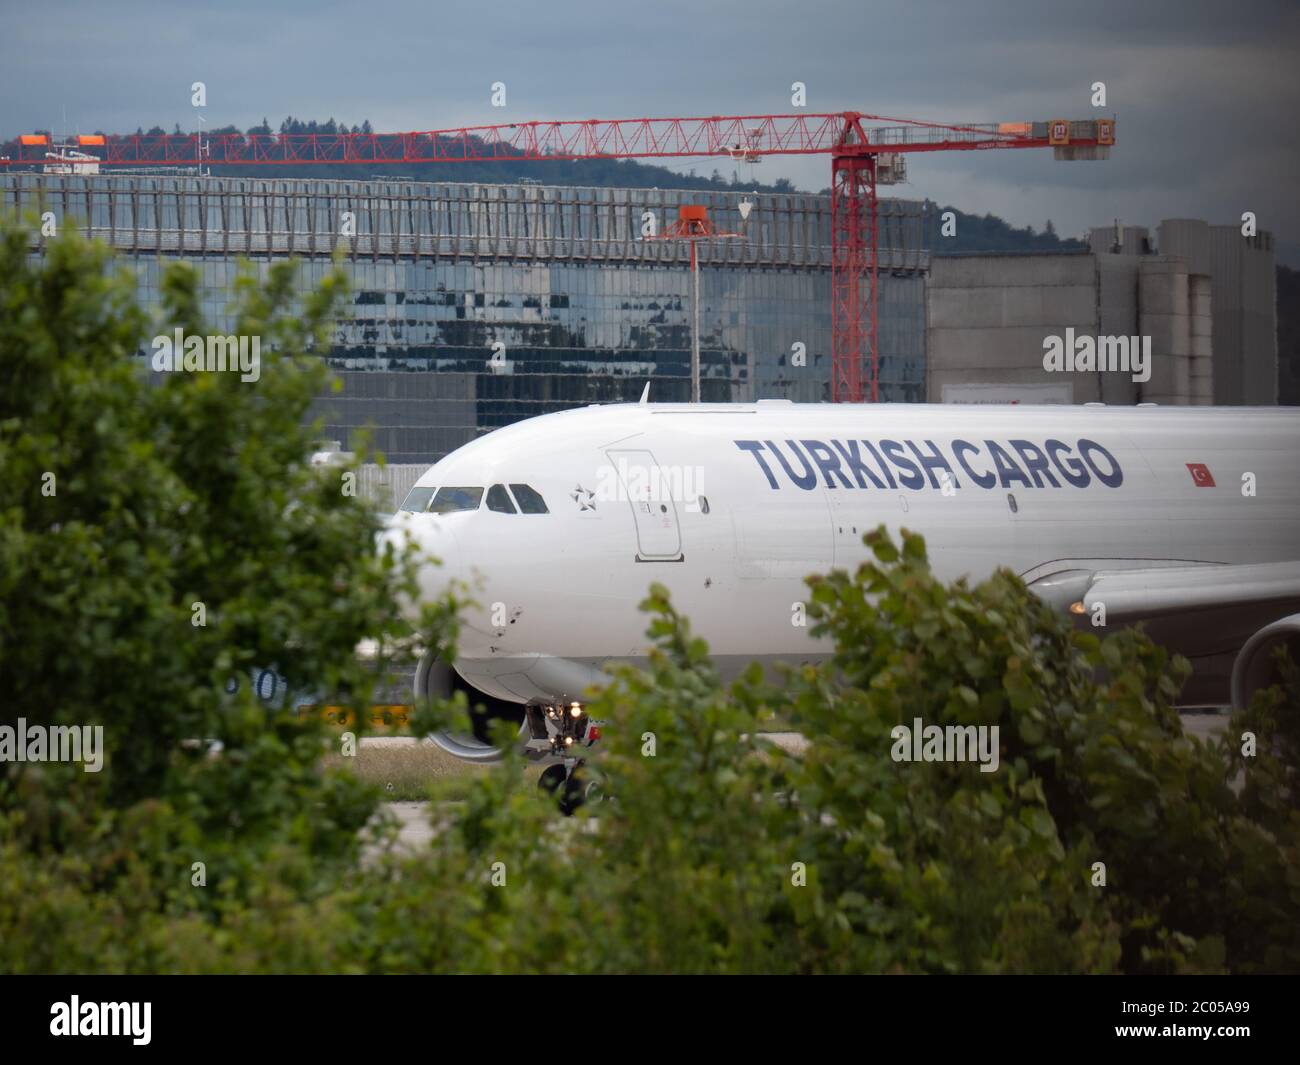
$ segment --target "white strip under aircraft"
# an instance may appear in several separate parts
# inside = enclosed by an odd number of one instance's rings
[[[624,404],[595,406],[532,418],[476,439],[432,466],[412,489],[387,535],[407,534],[443,563],[422,573],[422,593],[435,597],[452,578],[469,584],[479,604],[467,613],[455,662],[425,659],[415,674],[416,697],[462,689],[487,712],[524,725],[536,754],[560,761],[591,740],[581,696],[614,663],[645,663],[647,618],[636,609],[652,581],[665,585],[726,676],[752,662],[812,662],[827,652],[791,614],[807,598],[806,575],[854,566],[867,555],[862,535],[880,524],[922,532],[938,577],[983,579],[999,566],[1014,570],[1036,592],[1086,627],[1104,609],[1107,626],[1142,622],[1157,641],[1191,659],[1196,671],[1182,694],[1186,705],[1240,703],[1273,678],[1272,647],[1286,642],[1300,660],[1300,411],[1278,409],[1066,406],[834,405],[761,401],[750,404]],[[500,755],[477,724],[475,737],[436,736],[443,748],[466,760],[489,761]]]

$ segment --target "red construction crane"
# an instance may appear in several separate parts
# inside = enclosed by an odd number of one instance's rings
[[[832,113],[509,123],[407,133],[90,135],[57,146],[44,134],[24,135],[1,147],[0,166],[44,164],[50,147],[75,149],[111,166],[175,166],[446,163],[503,160],[576,160],[596,158],[666,158],[728,155],[749,162],[767,155],[831,154],[832,165],[832,399],[837,402],[878,401],[877,292],[877,185],[900,171],[901,153],[1053,147],[1058,159],[1105,159],[1114,140],[1115,125],[1112,119],[1010,123],[979,125],[924,122],[847,111]]]

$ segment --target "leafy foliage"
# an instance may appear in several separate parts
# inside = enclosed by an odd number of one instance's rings
[[[446,819],[427,859],[393,860],[375,871],[387,884],[363,923],[380,931],[367,969],[480,971],[681,972],[1032,972],[1293,971],[1299,967],[1295,715],[1300,685],[1262,697],[1213,744],[1186,735],[1170,704],[1184,671],[1137,631],[1101,639],[1072,630],[1008,573],[974,586],[942,584],[931,575],[920,538],[905,533],[901,548],[877,531],[872,563],[814,581],[810,614],[837,649],[832,659],[769,683],[756,668],[726,687],[660,587],[645,602],[658,645],[648,671],[624,670],[588,707],[605,725],[608,745],[593,766],[609,799],[593,808],[590,827],[548,815],[514,766],[476,782],[465,811]],[[919,719],[936,724],[999,726],[999,770],[983,774],[974,763],[894,761],[895,727]],[[758,737],[776,714],[814,741],[803,755],[787,755]],[[1267,754],[1245,758],[1235,738],[1250,728]],[[507,880],[491,885],[497,862]]]
[[[141,803],[163,802],[210,863],[235,879],[256,868],[262,848],[280,841],[348,861],[372,806],[348,775],[324,775],[318,767],[323,734],[316,719],[271,712],[249,690],[252,669],[275,668],[297,699],[364,700],[375,678],[353,654],[363,636],[400,651],[414,634],[396,607],[400,596],[413,590],[413,560],[374,550],[378,519],[344,488],[345,468],[313,469],[306,410],[327,379],[319,359],[311,356],[339,300],[342,276],[332,277],[300,307],[292,307],[291,265],[275,265],[264,288],[245,276],[235,287],[236,334],[261,338],[261,379],[249,384],[232,372],[170,373],[154,384],[135,355],[154,327],[134,302],[134,281],[111,270],[106,250],[70,234],[49,243],[42,259],[32,259],[30,230],[15,223],[0,233],[0,527],[0,706],[5,724],[102,726],[107,757],[103,772],[87,775],[79,764],[0,764],[0,809],[23,811],[10,825],[34,847],[69,848],[84,835],[123,828],[114,818]],[[166,332],[205,337],[192,269],[174,265],[162,282]],[[206,754],[211,739],[225,748],[218,759]]]

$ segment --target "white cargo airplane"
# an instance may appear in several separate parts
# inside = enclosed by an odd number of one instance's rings
[[[422,593],[434,597],[452,577],[472,586],[479,604],[467,614],[455,662],[426,659],[415,673],[416,697],[462,689],[492,717],[524,724],[535,754],[570,764],[593,734],[581,706],[582,693],[616,663],[645,663],[647,618],[636,609],[653,580],[665,585],[726,676],[752,661],[812,661],[827,653],[796,621],[808,574],[853,567],[868,554],[861,536],[880,524],[922,532],[937,576],[979,579],[1004,566],[1084,627],[1103,615],[1108,626],[1142,622],[1156,640],[1193,660],[1195,671],[1182,696],[1187,705],[1239,703],[1272,678],[1272,647],[1283,641],[1300,657],[1300,412],[1282,409],[1055,406],[819,405],[763,401],[728,405],[627,404],[596,406],[538,417],[490,433],[445,457],[420,477],[392,524],[443,562],[422,573]],[[482,762],[498,757],[479,721],[474,738],[441,734],[436,742],[457,757]]]

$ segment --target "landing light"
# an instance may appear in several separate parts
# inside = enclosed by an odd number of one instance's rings
[[[1081,615],[1087,613],[1087,609],[1085,605],[1082,601],[1076,601],[1070,605],[1069,610],[1072,614]]]
[[[575,702],[571,704],[570,711],[571,714],[575,719],[581,715],[581,707],[579,703]]]

